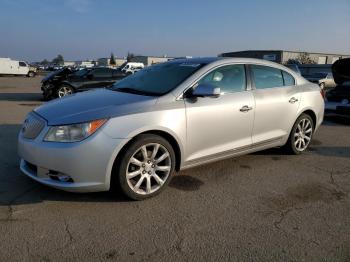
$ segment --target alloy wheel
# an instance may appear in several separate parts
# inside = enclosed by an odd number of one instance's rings
[[[127,167],[126,174],[126,178],[128,185],[132,191],[138,194],[145,195],[151,194],[155,192],[160,189],[168,178],[171,171],[171,157],[169,151],[162,145],[158,143],[150,143],[142,146],[136,150],[129,160]]]
[[[69,95],[73,93],[72,89],[69,87],[63,86],[59,88],[58,92],[58,96],[59,98],[63,97],[67,95]]]
[[[302,118],[298,124],[294,134],[294,143],[296,150],[298,150],[300,152],[305,150],[309,144],[312,136],[313,131],[313,127],[311,122],[310,120],[306,118]]]

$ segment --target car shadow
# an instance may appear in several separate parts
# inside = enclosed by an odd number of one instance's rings
[[[43,102],[43,98],[41,93],[0,93],[0,101],[15,101],[22,102],[26,101],[31,102]]]
[[[314,155],[315,154],[330,157],[335,157],[350,158],[350,147],[346,146],[315,146],[317,147],[312,147],[312,151]]]
[[[350,117],[335,116],[325,116],[324,119],[324,123],[323,121],[322,125],[330,126],[341,125],[350,125]]]

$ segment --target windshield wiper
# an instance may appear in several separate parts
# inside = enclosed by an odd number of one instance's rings
[[[112,90],[122,92],[130,93],[135,94],[150,96],[158,96],[161,94],[145,91],[136,89],[128,87],[118,88],[114,88],[116,87],[110,89]]]

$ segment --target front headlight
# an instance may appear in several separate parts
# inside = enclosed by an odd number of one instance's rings
[[[88,137],[97,131],[107,120],[108,119],[101,119],[99,120],[95,120],[90,122],[75,124],[58,126],[54,126],[50,128],[44,139],[44,141],[53,142],[78,142]]]

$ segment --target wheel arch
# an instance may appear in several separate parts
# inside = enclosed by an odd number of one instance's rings
[[[315,112],[311,109],[306,109],[304,110],[299,114],[297,118],[301,117],[300,116],[300,115],[305,114],[309,115],[311,118],[313,122],[314,126],[314,132],[317,124],[317,116]]]
[[[183,157],[182,154],[182,149],[180,144],[178,140],[169,132],[163,130],[157,129],[149,129],[151,130],[144,131],[139,133],[131,138],[123,145],[122,145],[120,149],[114,157],[112,167],[109,172],[110,177],[108,179],[110,183],[110,188],[112,188],[115,184],[112,180],[116,178],[113,175],[118,164],[121,158],[120,157],[127,149],[132,142],[138,137],[141,135],[147,134],[151,134],[160,136],[167,140],[171,145],[173,148],[175,155],[175,171],[179,171],[181,167],[181,162]]]
[[[61,87],[64,86],[69,86],[69,87],[73,88],[74,91],[76,91],[76,87],[69,82],[65,81],[62,81],[62,82],[56,85],[56,90]]]
[[[292,131],[294,125],[297,120],[302,114],[306,114],[310,116],[312,119],[314,126],[314,133],[316,130],[317,120],[317,116],[315,112],[310,108],[306,108],[302,110],[301,110],[296,117],[292,125],[290,126],[288,136],[285,137],[284,143],[286,143]]]

